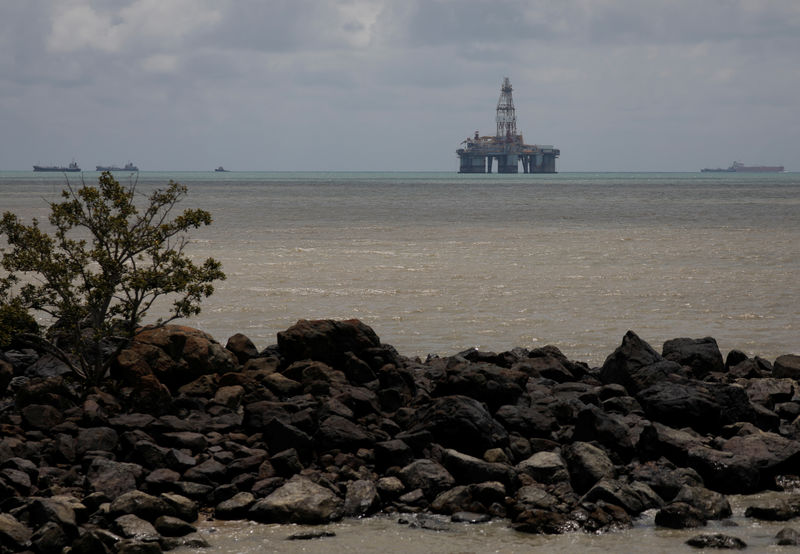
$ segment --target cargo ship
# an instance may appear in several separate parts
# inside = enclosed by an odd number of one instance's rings
[[[33,165],[33,171],[38,172],[80,172],[81,170],[77,163],[73,161],[67,166],[45,166]]]
[[[138,172],[139,168],[130,162],[125,165],[125,166],[121,167],[115,166],[99,166],[101,165],[96,166],[96,171],[123,171]]]
[[[775,173],[784,171],[784,166],[747,166],[735,160],[732,165],[726,169],[720,168],[705,168],[701,169],[701,172],[744,172],[767,173]]]

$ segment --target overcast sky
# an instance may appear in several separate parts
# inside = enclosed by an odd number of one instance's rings
[[[1,0],[0,11],[0,169],[29,169],[33,163],[65,164],[74,158],[87,170],[98,164],[136,162],[142,170],[209,170],[221,164],[233,170],[456,170],[458,144],[471,133],[494,134],[495,109],[503,76],[511,78],[519,128],[527,142],[560,147],[559,171],[695,170],[739,162],[782,165],[800,171],[800,0]]]

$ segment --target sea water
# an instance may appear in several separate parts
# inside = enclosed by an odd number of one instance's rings
[[[187,252],[198,262],[210,256],[220,260],[227,275],[196,318],[181,322],[207,331],[223,344],[234,333],[246,333],[260,349],[276,342],[276,334],[301,319],[359,318],[404,356],[449,355],[473,347],[497,352],[516,347],[557,346],[568,358],[600,366],[630,328],[659,351],[665,339],[715,337],[724,355],[734,348],[772,360],[780,354],[800,352],[800,174],[672,173],[566,173],[550,175],[460,175],[453,173],[225,173],[141,172],[115,175],[144,194],[174,179],[190,188],[179,209],[195,207],[211,211],[215,223],[194,232]],[[503,524],[460,528],[446,535],[400,527],[392,520],[378,518],[333,525],[338,537],[313,543],[284,541],[292,527],[214,522],[203,527],[216,552],[305,551],[382,551],[437,552],[545,551],[561,548],[602,551],[635,551],[648,546],[670,551],[684,534],[655,529],[646,517],[634,529],[612,537],[533,538],[508,531]],[[97,172],[73,175],[0,172],[0,210],[46,221],[48,201],[55,201],[67,178],[73,185],[96,182]],[[767,545],[767,530],[747,522],[748,539]],[[166,314],[162,306],[152,316]]]

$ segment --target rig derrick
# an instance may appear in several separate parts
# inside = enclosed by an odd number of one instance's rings
[[[506,76],[501,87],[501,92],[496,111],[497,134],[481,136],[477,130],[474,135],[461,142],[463,146],[456,151],[460,161],[459,173],[492,173],[493,160],[497,160],[497,173],[518,173],[520,161],[524,173],[556,173],[555,160],[560,154],[560,150],[550,145],[529,145],[524,143],[523,136],[517,132],[515,111],[510,80]]]

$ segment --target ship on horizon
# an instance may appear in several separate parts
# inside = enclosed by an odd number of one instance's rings
[[[74,160],[67,166],[45,166],[33,165],[33,171],[38,172],[79,172],[82,170]]]
[[[701,169],[701,172],[744,172],[767,173],[775,173],[784,171],[784,166],[747,166],[735,160],[732,165],[726,169],[722,168],[705,168]]]
[[[122,167],[114,166],[106,166],[96,165],[96,171],[123,171],[138,172],[139,168],[130,162],[129,162]]]

